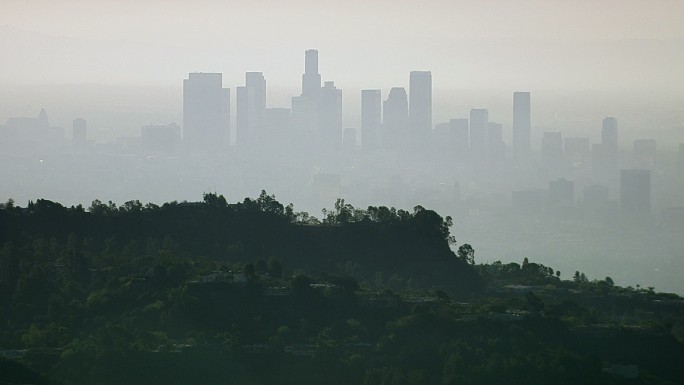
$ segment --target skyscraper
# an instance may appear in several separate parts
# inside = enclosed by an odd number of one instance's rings
[[[317,100],[319,96],[321,87],[321,76],[318,72],[318,51],[314,49],[305,50],[305,71],[302,77],[302,96],[310,99],[311,100]]]
[[[557,167],[561,165],[563,158],[563,142],[562,133],[558,131],[552,132],[544,132],[542,137],[541,152],[543,165],[547,167]]]
[[[531,139],[531,117],[530,96],[530,92],[514,92],[513,101],[513,124],[512,129],[513,133],[512,144],[512,148],[514,159],[520,161],[526,160],[529,156]]]
[[[422,143],[428,139],[432,128],[432,77],[430,71],[410,71],[409,98],[409,128],[413,139],[418,140]]]
[[[187,147],[192,150],[209,151],[215,151],[223,149],[229,144],[229,114],[230,98],[229,89],[222,87],[222,73],[190,73],[188,79],[183,79],[183,139]]]
[[[361,139],[363,150],[373,150],[379,148],[379,140],[381,120],[381,90],[361,90]]]
[[[246,72],[246,78],[245,87],[237,87],[236,94],[236,141],[238,146],[245,146],[249,144],[257,144],[264,138],[261,138],[263,128],[266,105],[266,80],[261,72]]]
[[[335,87],[334,81],[326,81],[323,88],[320,89],[320,93],[318,107],[319,138],[322,149],[328,151],[341,150],[341,145],[343,132],[342,131],[342,90]]]
[[[487,141],[486,136],[489,120],[487,109],[471,109],[470,114],[470,147],[471,153],[474,159],[483,160],[486,155],[486,145]]]
[[[386,147],[396,149],[400,147],[404,147],[408,142],[408,100],[406,92],[403,87],[393,87],[390,91],[388,97],[383,104],[383,141]]]
[[[246,87],[236,87],[236,145],[239,147],[251,146],[254,133],[254,126],[256,118],[256,88]]]

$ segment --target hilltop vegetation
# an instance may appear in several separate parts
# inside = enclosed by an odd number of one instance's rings
[[[87,210],[41,199],[22,209],[9,202],[0,208],[0,344],[2,351],[0,384],[40,383],[89,384],[299,383],[428,384],[652,384],[677,383],[684,375],[678,364],[684,359],[684,304],[680,297],[647,289],[617,287],[609,277],[591,281],[581,272],[565,282],[552,268],[534,262],[475,264],[475,250],[463,243],[454,254],[449,218],[419,206],[411,212],[383,207],[358,209],[340,200],[319,220],[280,203],[264,192],[257,198],[231,204],[218,194],[206,194],[202,202],[172,202],[159,206],[132,201],[121,206],[95,201]]]

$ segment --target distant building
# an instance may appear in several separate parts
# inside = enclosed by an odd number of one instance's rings
[[[318,126],[317,115],[317,102],[308,98],[303,96],[296,96],[291,99],[291,137],[293,148],[311,150],[315,143],[318,134],[317,130]]]
[[[366,150],[373,150],[378,148],[380,143],[380,131],[382,119],[381,102],[381,90],[361,90],[361,141],[362,147]]]
[[[222,73],[190,73],[188,79],[183,80],[183,141],[190,150],[197,151],[220,151],[225,149],[229,143],[229,121],[230,99],[229,89],[222,87]]]
[[[236,145],[239,147],[246,147],[250,145],[252,141],[251,139],[252,131],[250,124],[253,125],[256,118],[255,101],[256,97],[254,88],[244,86],[244,87],[236,87]]]
[[[620,207],[623,212],[638,213],[649,213],[651,205],[651,174],[650,170],[631,169],[620,171]]]
[[[480,160],[484,159],[486,155],[486,146],[487,140],[486,135],[489,121],[488,110],[486,109],[471,109],[470,114],[470,151],[473,158]]]
[[[512,129],[513,133],[512,147],[514,160],[523,161],[529,157],[531,140],[531,111],[530,92],[514,92],[513,101],[513,125]]]
[[[84,148],[87,142],[87,124],[86,120],[81,118],[76,118],[78,119],[73,120],[72,127],[72,140],[74,147],[79,148]]]
[[[318,69],[318,51],[314,49],[305,50],[305,71],[302,77],[302,96],[311,100],[318,100],[321,87],[321,76]]]
[[[179,151],[181,143],[181,129],[175,122],[168,125],[148,125],[141,128],[141,138],[143,149],[147,154],[156,154],[163,153],[167,154],[171,153],[175,153]]]
[[[236,142],[237,146],[247,146],[251,144],[258,144],[263,138],[261,132],[263,128],[266,105],[266,80],[261,72],[246,72],[246,85],[243,87],[237,87],[236,94]]]
[[[549,183],[549,202],[553,205],[557,205],[570,206],[574,205],[574,182],[562,178],[557,180],[551,181]]]
[[[326,81],[320,91],[318,108],[319,144],[324,151],[339,151],[341,148],[341,144],[343,132],[342,125],[342,90],[335,87],[334,81]]]
[[[601,143],[598,154],[599,163],[599,167],[614,168],[618,166],[618,126],[617,119],[613,117],[607,117],[602,120]]]
[[[608,187],[600,185],[589,185],[583,189],[583,206],[589,208],[594,209],[603,207],[607,205],[609,201],[609,191]]]
[[[544,166],[551,167],[557,167],[561,165],[563,157],[563,143],[562,132],[543,132],[541,147],[542,159]]]
[[[413,144],[425,143],[429,137],[432,127],[432,76],[430,71],[410,71],[409,98],[409,123],[410,135],[419,142]]]
[[[405,89],[400,87],[395,87],[390,90],[387,100],[383,102],[383,141],[386,147],[395,149],[405,147],[408,143],[408,99]]]

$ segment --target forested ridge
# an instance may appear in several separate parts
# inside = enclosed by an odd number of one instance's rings
[[[201,202],[169,202],[160,206],[132,201],[120,205],[95,201],[86,209],[40,199],[20,208],[10,201],[0,206],[0,360],[0,384],[197,384],[317,384],[321,383],[406,384],[676,384],[684,377],[680,364],[684,358],[684,303],[679,296],[642,288],[619,287],[608,277],[593,281],[580,271],[567,281],[551,268],[534,262],[476,264],[475,250],[466,243],[458,243],[448,231],[452,220],[420,206],[408,211],[384,207],[355,208],[339,199],[319,220],[263,192],[259,197],[232,204],[219,194],[205,194]]]

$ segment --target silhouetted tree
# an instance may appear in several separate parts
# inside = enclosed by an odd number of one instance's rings
[[[459,247],[457,254],[458,259],[472,265],[474,264],[474,257],[475,251],[470,244],[464,244]]]

